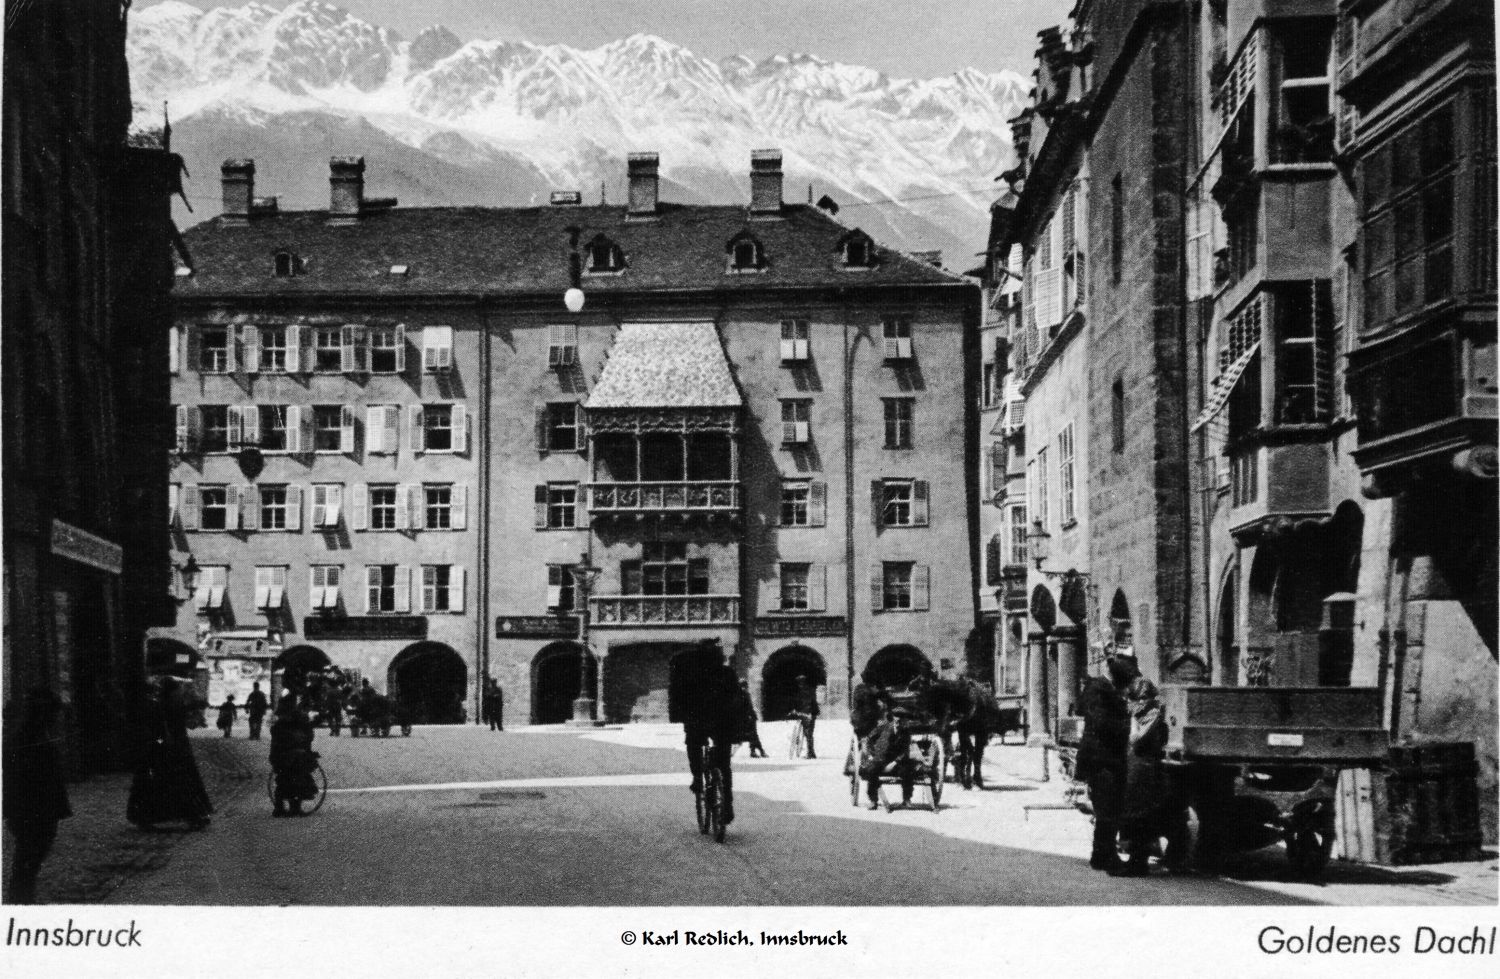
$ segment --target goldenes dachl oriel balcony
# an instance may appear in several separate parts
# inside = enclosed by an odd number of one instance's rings
[[[736,595],[708,594],[682,595],[631,595],[595,596],[590,599],[592,620],[596,626],[613,627],[675,625],[703,625],[708,626],[733,625],[739,622],[740,597]]]

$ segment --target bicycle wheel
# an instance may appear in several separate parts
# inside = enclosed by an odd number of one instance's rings
[[[792,721],[792,727],[789,739],[789,758],[793,760],[801,758],[803,753],[803,732],[800,720],[794,717]]]
[[[700,834],[706,835],[710,829],[710,808],[707,801],[705,789],[700,789],[695,795],[696,820]]]
[[[933,737],[931,741],[931,745],[928,759],[929,777],[929,785],[933,812],[938,811],[944,784],[945,757],[944,744],[941,738]]]
[[[327,777],[321,765],[317,765],[312,774],[314,783],[317,788],[317,795],[315,799],[308,800],[312,805],[305,811],[309,814],[317,812],[323,805],[327,795]]]
[[[860,789],[861,785],[860,768],[862,762],[861,743],[857,737],[852,739],[850,752],[851,766],[849,777],[851,798],[851,805],[858,807],[860,803]]]
[[[724,803],[722,787],[722,775],[720,769],[714,767],[705,772],[705,786],[706,806],[709,812],[710,827],[714,840],[719,843],[724,843],[726,827],[723,817]]]

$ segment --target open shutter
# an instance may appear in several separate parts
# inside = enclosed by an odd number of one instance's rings
[[[548,410],[546,405],[536,407],[534,415],[534,431],[535,447],[538,452],[543,453],[549,451],[549,437]]]
[[[423,416],[423,407],[419,405],[411,405],[408,409],[408,427],[411,452],[418,453],[425,451],[425,432]]]
[[[179,326],[171,325],[168,332],[168,349],[169,373],[176,375],[181,371],[181,344],[182,334]]]
[[[411,526],[410,519],[411,487],[406,485],[396,485],[395,490],[395,530],[406,530]]]
[[[404,373],[406,368],[406,330],[404,324],[400,324],[395,327],[395,368],[397,373]]]
[[[184,485],[181,490],[180,514],[183,531],[197,530],[199,526],[200,502],[199,488],[195,485]]]
[[[238,330],[232,326],[226,326],[225,331],[225,348],[226,354],[225,373],[235,373],[238,369],[239,360],[238,355]]]
[[[449,592],[449,612],[462,613],[465,607],[465,569],[461,566],[454,566],[450,567]]]
[[[286,445],[288,452],[295,455],[303,453],[305,444],[302,431],[303,417],[302,407],[297,405],[289,405],[286,410],[285,423]]]
[[[393,454],[397,452],[399,444],[398,432],[399,406],[388,406],[383,409],[383,416],[381,420],[384,428],[384,433],[381,440],[384,447],[383,451]]]
[[[240,328],[243,339],[242,348],[243,355],[242,366],[243,371],[248,374],[257,374],[260,369],[260,336],[259,327],[254,325],[245,325]]]
[[[326,486],[313,486],[310,519],[311,526],[317,528],[329,526],[334,522],[329,518],[328,508],[330,488]]]
[[[288,373],[300,373],[302,360],[301,353],[302,330],[300,326],[294,324],[286,327],[286,353],[285,368]]]
[[[356,412],[353,406],[345,405],[341,407],[341,432],[340,451],[345,454],[353,454],[356,449],[355,435],[356,421]]]
[[[377,594],[380,586],[380,568],[376,566],[366,566],[365,613],[369,614],[376,611],[371,604],[371,596]]]
[[[302,522],[303,498],[303,488],[299,485],[289,485],[286,489],[286,526],[288,530],[300,531]]]
[[[1002,584],[1001,573],[1001,556],[1002,540],[1000,534],[994,534],[986,544],[986,585],[991,586],[997,586]]]
[[[420,484],[409,487],[409,523],[410,529],[417,530],[425,529],[425,488]]]
[[[809,485],[809,526],[816,527],[822,527],[826,525],[827,500],[827,484],[821,481],[812,481]]]
[[[225,530],[239,530],[241,522],[241,512],[243,504],[243,498],[239,487],[226,486],[224,490],[225,496]]]
[[[452,452],[459,454],[467,454],[467,429],[466,406],[459,404],[454,404],[451,410],[451,426]]]
[[[232,452],[238,450],[241,446],[243,438],[242,410],[240,406],[231,405],[226,408],[227,430],[227,449]]]
[[[912,526],[929,526],[929,483],[924,480],[915,480],[913,484],[912,499]]]
[[[259,487],[252,485],[240,487],[239,494],[239,502],[241,529],[248,531],[260,530],[260,498]]]
[[[913,566],[911,583],[912,609],[919,611],[925,611],[929,609],[930,601],[930,569],[928,565],[917,564]]]
[[[557,611],[561,603],[562,586],[561,582],[562,576],[568,574],[565,568],[553,565],[548,567],[548,577],[546,589],[546,608],[550,611]]]
[[[534,487],[534,526],[538,529],[546,529],[548,525],[548,487],[544,484],[539,484]]]
[[[352,499],[350,509],[350,517],[353,530],[362,531],[368,529],[368,485],[363,483],[355,483],[352,488]]]
[[[248,448],[259,448],[261,444],[260,406],[250,405],[242,407],[240,412],[241,432],[241,446]]]
[[[878,528],[883,526],[884,494],[884,485],[882,480],[872,480],[870,494],[872,524]]]
[[[198,452],[202,444],[203,418],[203,408],[199,406],[188,407],[187,422],[188,426],[187,447],[190,453]]]
[[[778,562],[774,568],[774,574],[772,578],[760,583],[760,609],[761,613],[781,610],[781,566]]]
[[[411,573],[412,569],[406,566],[396,566],[395,571],[395,586],[394,611],[407,614],[411,609]]]
[[[884,584],[883,567],[881,562],[871,562],[869,578],[871,602],[871,612],[883,611]]]
[[[202,363],[200,327],[190,326],[183,331],[184,335],[185,360],[187,369],[192,372],[202,372]]]
[[[575,402],[574,407],[575,443],[577,452],[581,455],[587,455],[589,444],[586,413],[582,402]]]
[[[354,327],[350,325],[344,325],[341,330],[341,372],[346,373],[353,373],[355,369],[355,342]]]
[[[356,323],[352,329],[352,344],[355,372],[361,374],[368,373],[370,368],[369,332],[367,327]]]
[[[823,611],[826,607],[827,575],[827,564],[810,564],[808,571],[808,603],[809,611]]]
[[[380,454],[385,452],[384,434],[386,430],[385,421],[385,407],[368,407],[366,411],[365,434],[365,454]]]
[[[452,486],[450,499],[451,513],[450,520],[452,530],[465,530],[467,526],[467,485],[459,483]]]
[[[190,450],[189,427],[189,408],[185,405],[175,405],[175,439],[176,451],[180,454],[187,454]]]

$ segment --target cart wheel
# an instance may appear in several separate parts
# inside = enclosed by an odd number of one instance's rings
[[[851,772],[849,776],[851,800],[851,805],[858,807],[860,803],[860,767],[862,762],[860,741],[857,737],[852,739],[852,743],[850,751],[852,764]]]
[[[1330,859],[1334,835],[1327,827],[1307,826],[1289,831],[1286,841],[1288,859],[1294,871],[1304,879],[1315,879],[1321,875]]]
[[[933,811],[938,812],[940,805],[940,801],[943,789],[946,759],[943,741],[939,738],[933,738],[931,742],[933,757],[929,766],[929,784]],[[967,780],[964,787],[969,787]]]

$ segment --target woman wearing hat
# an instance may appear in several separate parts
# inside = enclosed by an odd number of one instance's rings
[[[142,765],[135,774],[127,804],[127,818],[142,828],[150,828],[158,823],[183,821],[195,830],[207,827],[213,808],[196,765],[187,731],[187,715],[192,708],[184,681],[170,676],[157,678],[158,692],[151,702],[148,735],[152,740],[147,744]]]

